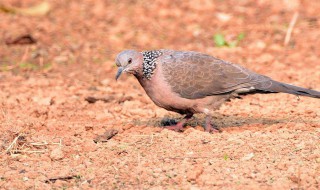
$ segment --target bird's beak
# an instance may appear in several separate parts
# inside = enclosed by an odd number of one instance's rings
[[[124,69],[122,68],[124,67],[119,67],[116,75],[116,80],[118,80],[118,79],[122,73]]]

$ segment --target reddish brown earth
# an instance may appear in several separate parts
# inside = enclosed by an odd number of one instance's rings
[[[212,189],[320,189],[320,100],[283,94],[252,95],[226,103],[214,116],[216,124],[223,129],[223,133],[213,134],[202,132],[203,116],[199,115],[192,121],[184,132],[180,133],[163,129],[160,125],[162,118],[182,118],[157,107],[151,102],[133,76],[124,76],[117,82],[113,79],[116,71],[113,60],[120,50],[132,48],[141,50],[162,48],[201,51],[245,66],[250,69],[281,81],[320,90],[320,30],[320,1],[272,0],[180,1],[159,0],[152,2],[142,0],[106,1],[100,0],[82,1],[76,0],[62,1],[50,0],[51,10],[47,16],[28,16],[0,12],[0,143],[0,189]],[[228,41],[232,41],[242,32],[246,37],[235,47],[215,47],[213,35],[217,33],[222,33]],[[0,3],[7,6],[27,7],[41,2],[36,0],[7,0]],[[289,44],[284,47],[284,40],[290,22],[295,12],[299,13]],[[7,43],[24,35],[30,35],[36,40],[36,44],[26,45]],[[90,104],[88,97],[99,100]]]

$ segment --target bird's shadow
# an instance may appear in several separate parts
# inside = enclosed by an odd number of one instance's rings
[[[300,116],[293,116],[291,115],[285,118],[278,119],[274,118],[258,117],[251,117],[253,116],[248,117],[231,115],[223,115],[219,113],[213,114],[212,122],[216,127],[220,128],[239,127],[247,125],[259,124],[266,125],[281,124],[286,124],[290,122],[297,123],[319,123],[320,120],[312,120],[304,118]],[[133,123],[135,125],[143,125],[150,126],[163,127],[177,124],[183,117],[169,117],[167,116],[162,118],[156,118],[143,121],[141,120],[134,120]],[[193,127],[198,126],[204,126],[205,122],[205,115],[198,115],[187,121],[186,125]]]

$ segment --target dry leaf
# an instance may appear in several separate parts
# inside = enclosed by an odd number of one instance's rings
[[[29,34],[25,34],[18,36],[18,37],[6,39],[5,42],[8,45],[21,45],[32,44],[36,43],[36,40]]]
[[[19,14],[29,16],[40,16],[45,15],[50,11],[51,7],[49,3],[45,1],[43,2],[38,4],[34,6],[26,8],[21,8],[13,7],[2,5],[0,3],[0,11],[8,13],[17,14]]]

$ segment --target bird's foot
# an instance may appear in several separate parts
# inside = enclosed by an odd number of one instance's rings
[[[193,113],[187,113],[187,115],[179,122],[175,125],[170,125],[164,128],[171,130],[178,132],[179,132],[183,131],[184,125],[187,121],[191,119],[193,115]]]
[[[210,124],[206,124],[205,129],[206,132],[213,133],[220,133],[223,131],[221,129],[214,125]]]
[[[185,122],[180,122],[175,125],[167,126],[164,128],[178,132],[184,131],[183,130],[184,127],[183,126]]]
[[[218,133],[222,132],[221,129],[216,126],[217,125],[212,124],[211,120],[211,116],[209,115],[207,115],[204,129],[205,129],[206,132],[213,133]]]

